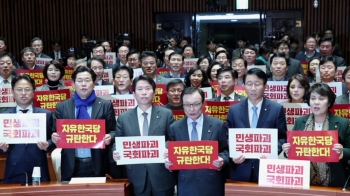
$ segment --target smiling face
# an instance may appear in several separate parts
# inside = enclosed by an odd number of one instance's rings
[[[203,75],[201,70],[195,70],[197,71],[193,72],[193,75],[192,73],[190,77],[191,85],[191,86],[196,87],[200,87],[202,83],[203,79]]]
[[[129,92],[132,81],[130,78],[129,72],[126,70],[120,70],[115,73],[114,85],[119,92],[120,93],[127,93]]]
[[[315,78],[316,72],[316,68],[319,67],[320,60],[319,59],[315,59],[309,62],[310,66],[309,64],[309,70],[311,74],[312,72],[312,74]]]
[[[328,112],[328,108],[330,105],[329,101],[327,96],[322,96],[319,94],[315,92],[311,92],[310,99],[310,108],[312,113],[316,116],[320,116],[324,115]]]
[[[295,79],[290,83],[289,92],[292,99],[291,102],[294,103],[302,103],[304,102],[303,98],[305,94],[305,89],[300,83],[298,80]]]

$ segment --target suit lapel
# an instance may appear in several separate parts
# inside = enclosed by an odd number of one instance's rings
[[[338,130],[339,128],[339,123],[334,117],[332,114],[329,114],[329,130]]]
[[[129,120],[129,123],[131,127],[131,131],[132,131],[134,136],[141,136],[140,132],[141,130],[140,131],[139,125],[137,113],[137,107],[136,107],[131,111],[130,116],[128,120]]]
[[[249,114],[248,109],[249,111],[248,104],[248,100],[249,99],[245,100],[239,103],[241,106],[241,115],[242,113],[241,117],[243,118],[243,122],[245,127],[250,128],[249,118]]]
[[[9,111],[8,109],[9,113],[16,113],[16,107],[12,107],[14,108],[10,108]]]
[[[91,117],[91,119],[97,119],[98,114],[102,106],[102,105],[99,99],[101,98],[96,98],[92,106]]]
[[[268,116],[270,110],[269,106],[269,102],[268,104],[265,98],[263,98],[262,106],[261,107],[259,116],[257,126],[257,128],[263,128],[263,126],[267,116]]]
[[[161,118],[161,115],[158,113],[160,112],[157,107],[153,106],[152,105],[152,110],[150,122],[149,128],[149,132],[148,135],[154,135],[156,130],[158,126],[158,124]]]
[[[68,100],[67,104],[63,104],[66,106],[66,112],[68,116],[69,119],[75,119],[76,117],[75,113],[75,109],[74,98],[72,98]]]
[[[211,130],[210,130],[212,125],[208,119],[208,117],[207,116],[203,114],[203,123],[202,130],[199,131],[202,131],[202,135],[201,140],[210,140],[211,136],[213,131]],[[219,127],[216,128],[220,129]]]
[[[180,141],[190,141],[188,130],[187,121],[187,117],[184,118],[179,121],[181,122],[178,130],[175,130],[175,134],[178,134],[180,139]]]

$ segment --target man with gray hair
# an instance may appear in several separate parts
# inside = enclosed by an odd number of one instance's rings
[[[51,57],[47,55],[42,53],[44,47],[43,45],[43,41],[38,37],[36,37],[32,39],[31,42],[31,47],[35,49],[36,54],[37,58],[51,58]]]

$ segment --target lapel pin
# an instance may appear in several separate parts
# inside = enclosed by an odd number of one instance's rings
[[[267,111],[266,107],[265,110],[266,111]]]
[[[156,116],[157,119],[160,117]]]
[[[212,131],[208,130],[208,134],[209,133]]]

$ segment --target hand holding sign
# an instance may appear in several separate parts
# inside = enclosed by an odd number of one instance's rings
[[[288,153],[291,146],[290,143],[285,143],[282,145],[282,149],[285,154],[289,154]]]
[[[121,157],[120,156],[119,152],[115,151],[113,151],[113,158],[116,162],[120,160]]]
[[[245,157],[242,153],[240,156],[236,158],[232,158],[232,161],[236,164],[240,164],[244,162],[245,161]]]
[[[10,145],[6,144],[6,142],[0,142],[0,149],[4,151],[5,152],[8,150],[9,146]]]
[[[334,150],[338,155],[339,153],[339,160],[343,158],[343,146],[340,144],[334,144],[333,148],[331,149]]]
[[[57,145],[57,141],[61,139],[59,135],[55,132],[54,132],[51,137],[53,143]]]
[[[218,159],[213,161],[213,165],[218,168],[220,169],[223,165],[224,164],[224,160],[220,157],[218,157]]]
[[[106,134],[104,138],[103,139],[106,145],[109,145],[111,142],[111,138],[110,134]]]

